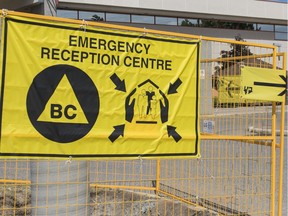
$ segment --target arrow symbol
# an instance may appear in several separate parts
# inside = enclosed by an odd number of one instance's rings
[[[122,137],[124,136],[124,132],[125,124],[120,125],[114,126],[114,130],[108,138],[109,138],[112,143],[117,139],[118,139],[119,136],[123,136]]]
[[[284,82],[284,84],[274,83],[258,82],[254,82],[254,85],[263,86],[269,87],[273,87],[286,88],[283,91],[278,94],[278,96],[282,96],[284,95],[286,91],[287,81],[286,77],[283,75],[279,75],[280,77]]]
[[[110,78],[112,81],[116,86],[116,88],[114,89],[121,91],[126,92],[125,80],[120,80],[120,79],[115,72]]]
[[[234,83],[231,81],[230,81],[227,88],[226,87],[226,91],[227,91],[229,96],[232,98],[233,98],[233,96],[231,92],[232,90],[232,92],[235,91],[233,92],[238,91],[240,90],[240,87],[232,87],[230,86]]]
[[[168,94],[172,94],[177,93],[177,89],[182,83],[182,82],[179,78],[172,84],[171,82],[168,90]]]
[[[176,127],[175,127],[168,125],[167,124],[168,137],[172,136],[175,141],[177,142],[183,138],[176,132]]]

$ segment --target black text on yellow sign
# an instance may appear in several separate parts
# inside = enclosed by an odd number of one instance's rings
[[[1,128],[1,138],[0,155],[5,156],[48,157],[111,158],[162,157],[196,157],[200,156],[199,141],[199,41],[160,37],[134,32],[123,32],[114,30],[91,28],[82,29],[76,24],[44,21],[39,19],[26,18],[17,16],[6,16],[4,20],[2,55]]]
[[[149,55],[149,51],[151,44],[144,43],[138,42],[131,42],[119,41],[111,40],[103,38],[97,38],[84,36],[74,35],[69,35],[67,42],[68,49],[53,48],[45,47],[41,47],[41,58],[46,59],[66,61],[77,62],[92,64],[111,65],[109,66],[116,65],[116,66],[125,65],[126,67],[141,68],[162,70],[166,70],[168,71],[172,70],[172,59],[163,59],[147,57],[145,58],[137,56],[132,56],[128,55],[121,57],[121,53],[129,53],[138,55],[143,54]],[[82,51],[78,50],[70,50],[76,48],[85,48]],[[106,51],[113,52],[118,54],[108,54]],[[101,51],[105,51],[105,52],[106,53],[101,53]]]

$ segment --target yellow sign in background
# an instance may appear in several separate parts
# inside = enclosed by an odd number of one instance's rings
[[[241,95],[243,99],[259,100],[266,101],[275,101],[282,102],[286,94],[287,88],[287,84],[286,71],[284,70],[272,69],[266,68],[248,67],[244,66],[246,67],[241,68]]]
[[[52,22],[15,16],[8,16],[4,18],[3,34],[2,59],[1,126],[1,142],[0,151],[2,156],[27,156],[64,157],[68,156],[79,157],[121,157],[134,158],[139,156],[156,157],[199,157],[199,124],[198,120],[199,90],[199,41],[174,38],[168,38],[134,32],[124,32],[113,30],[91,28],[88,26],[83,29],[79,25],[56,22]]]
[[[218,79],[218,103],[237,103],[241,102],[240,93],[240,76],[238,75],[231,76],[233,75],[229,76],[220,76]]]

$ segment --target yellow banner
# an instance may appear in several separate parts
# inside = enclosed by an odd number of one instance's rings
[[[282,102],[286,93],[287,84],[286,71],[282,70],[270,69],[265,68],[247,67],[243,67],[241,70],[241,98],[246,99],[268,101]]]
[[[199,41],[164,37],[133,32],[104,29],[86,26],[41,20],[8,15],[4,19],[3,33],[2,60],[1,123],[1,146],[0,151],[2,156],[51,157],[64,157],[71,156],[75,158],[95,157],[102,158],[114,157],[121,158],[152,157],[199,157]]]

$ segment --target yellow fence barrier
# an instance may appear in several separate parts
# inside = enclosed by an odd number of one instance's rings
[[[0,158],[0,215],[176,215],[224,215],[267,216],[284,215],[287,201],[287,189],[283,194],[284,149],[287,139],[287,129],[285,129],[285,96],[281,102],[244,100],[239,97],[241,86],[237,80],[241,74],[241,66],[287,70],[286,53],[277,53],[275,46],[247,42],[238,37],[236,41],[146,29],[114,25],[98,22],[86,22],[89,26],[137,32],[154,35],[167,35],[180,38],[188,38],[201,39],[200,82],[200,108],[201,158],[180,158],[150,159],[141,157],[131,160],[116,159],[110,160],[99,159],[79,160],[72,157],[61,160],[57,160],[22,158]],[[82,21],[51,17],[46,17],[9,11],[8,13],[16,15],[82,25]]]

